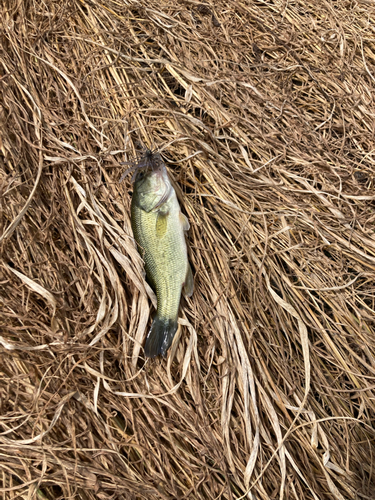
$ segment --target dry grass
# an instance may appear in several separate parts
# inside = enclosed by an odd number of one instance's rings
[[[6,499],[253,499],[374,499],[375,483],[375,368],[374,345],[375,197],[374,184],[375,6],[371,0],[218,1],[206,6],[190,0],[174,2],[165,0],[47,0],[38,2],[3,0],[1,10],[0,97],[1,282],[0,301],[0,438],[1,498]],[[195,293],[181,308],[181,329],[167,359],[144,362],[142,344],[150,319],[154,297],[144,280],[142,262],[135,249],[129,222],[131,182],[118,183],[123,169],[118,162],[130,160],[141,144],[161,149],[191,225],[188,248],[195,273]]]

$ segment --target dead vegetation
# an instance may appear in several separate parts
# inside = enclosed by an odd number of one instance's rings
[[[1,498],[6,499],[251,499],[374,499],[375,484],[374,408],[375,402],[374,272],[375,268],[374,115],[375,76],[374,3],[362,0],[220,1],[214,3],[122,0],[47,0],[43,2],[4,0],[1,7],[0,110],[1,265],[0,270],[0,438]],[[142,344],[152,315],[154,296],[144,281],[142,263],[132,239],[129,217],[131,183],[118,183],[124,168],[118,164],[136,154],[140,143],[161,150],[190,223],[189,250],[195,273],[195,294],[181,307],[181,329],[167,359],[144,362]]]

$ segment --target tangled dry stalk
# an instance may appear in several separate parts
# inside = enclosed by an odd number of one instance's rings
[[[0,107],[1,268],[0,313],[1,385],[0,414],[1,494],[3,499],[260,499],[375,499],[374,442],[375,373],[374,338],[375,203],[374,180],[375,5],[371,0],[252,0],[206,3],[190,0],[46,0],[41,2],[3,0],[1,8]],[[182,305],[179,337],[166,360],[144,361],[142,345],[155,300],[144,279],[142,263],[132,239],[129,218],[131,183],[118,181],[124,168],[118,164],[131,158],[142,144],[161,150],[190,223],[189,250],[195,273],[195,294]]]

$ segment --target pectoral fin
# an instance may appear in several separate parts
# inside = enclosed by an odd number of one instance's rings
[[[190,227],[189,221],[188,220],[186,216],[181,212],[179,214],[180,222],[184,231],[188,231]]]
[[[156,224],[156,234],[158,238],[161,238],[166,234],[168,222],[168,213],[165,213],[159,212],[157,217]]]
[[[191,264],[188,264],[188,268],[183,288],[184,295],[187,297],[191,297],[193,293],[194,289],[194,283],[192,271],[190,265]]]

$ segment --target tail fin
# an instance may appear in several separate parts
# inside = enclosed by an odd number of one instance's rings
[[[147,336],[145,346],[144,348],[146,357],[153,358],[161,354],[164,358],[171,344],[178,327],[177,318],[173,319],[161,318],[156,315]]]

